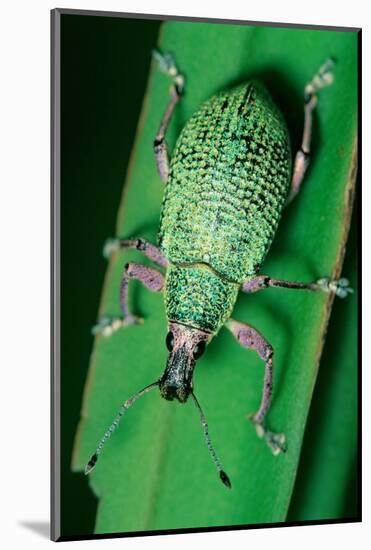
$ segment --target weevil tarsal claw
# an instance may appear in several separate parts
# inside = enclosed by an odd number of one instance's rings
[[[106,316],[102,316],[98,321],[92,328],[91,331],[94,336],[100,334],[104,336],[110,336],[114,332],[119,329],[122,325],[122,319],[118,318],[114,318]]]
[[[140,317],[131,314],[124,317],[110,317],[106,316],[102,317],[98,320],[97,324],[92,327],[91,331],[94,336],[100,334],[106,337],[111,336],[115,332],[121,328],[124,328],[133,325],[143,324],[144,320]]]
[[[172,77],[176,76],[178,74],[178,70],[175,63],[175,59],[173,55],[169,52],[163,53],[156,49],[152,49],[152,54],[154,58],[159,64],[159,69],[166,74]]]
[[[109,259],[112,255],[120,249],[120,239],[116,238],[110,238],[105,241],[103,248],[103,255],[105,259]]]
[[[286,453],[286,443],[285,445],[286,439],[285,434],[281,433],[274,433],[266,430],[263,437],[266,442],[275,456],[282,452],[282,453]]]
[[[266,429],[262,422],[257,422],[254,418],[254,414],[249,416],[248,415],[248,420],[255,426],[256,432],[258,437],[265,440],[265,441],[275,456],[282,452],[286,452],[286,437],[284,433],[275,433],[271,431]]]
[[[156,49],[152,49],[152,54],[154,58],[158,63],[160,70],[172,78],[175,85],[179,94],[181,94],[184,88],[184,84],[185,80],[183,75],[179,73],[179,71],[176,65],[174,56],[168,52],[167,53],[163,53]]]
[[[319,280],[318,279],[317,283],[320,287],[320,288],[326,292],[334,293],[337,296],[341,298],[345,298],[349,295],[347,294],[351,294],[355,291],[349,286],[349,280],[346,278],[341,278],[337,280],[331,280],[328,278],[323,278]]]
[[[305,96],[308,100],[321,89],[332,84],[334,80],[334,75],[331,70],[335,64],[335,60],[331,57],[325,61],[313,78],[305,87]]]

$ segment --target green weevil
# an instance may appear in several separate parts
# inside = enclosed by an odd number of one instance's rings
[[[312,283],[290,282],[259,274],[260,268],[273,240],[284,207],[299,191],[309,160],[313,111],[316,107],[318,90],[332,83],[332,59],[327,60],[304,90],[304,127],[301,148],[297,152],[292,169],[290,140],[285,120],[261,82],[252,80],[231,90],[219,93],[204,103],[183,128],[170,161],[165,136],[174,109],[184,91],[184,77],[179,71],[172,56],[155,50],[154,54],[161,70],[171,77],[170,99],[154,142],[154,149],[159,175],[166,184],[162,207],[157,247],[143,239],[116,238],[107,241],[104,251],[106,257],[123,248],[138,249],[159,266],[166,270],[166,274],[152,268],[131,262],[125,265],[120,290],[121,318],[102,317],[92,332],[107,335],[121,327],[140,322],[128,308],[128,284],[130,279],[137,279],[149,290],[164,293],[168,327],[166,343],[169,353],[165,370],[160,378],[125,401],[86,466],[86,474],[93,469],[106,442],[118,425],[121,418],[134,401],[157,386],[163,398],[185,403],[190,395],[198,409],[208,449],[222,481],[230,489],[231,484],[212,446],[205,417],[193,390],[192,378],[196,361],[204,352],[207,345],[224,324],[241,345],[256,351],[265,364],[265,370],[261,403],[257,412],[250,417],[259,437],[264,438],[275,455],[285,450],[285,435],[269,431],[264,423],[272,398],[273,348],[254,327],[230,318],[239,292],[252,293],[271,287],[328,291],[344,298],[351,290],[346,279],[332,280],[324,278]]]

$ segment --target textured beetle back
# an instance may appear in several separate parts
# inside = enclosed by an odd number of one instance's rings
[[[209,269],[204,266],[178,267],[172,266],[167,269],[166,278],[165,307],[168,319],[180,323],[212,333],[216,334],[223,324],[230,316],[237,298],[239,287],[236,283],[224,281]]]
[[[263,86],[258,82],[252,81],[231,91],[221,93],[209,99],[189,121],[179,136],[171,161],[169,179],[165,189],[159,234],[159,244],[163,252],[172,263],[206,263],[225,277],[236,282],[241,282],[258,271],[274,236],[288,191],[291,169],[291,154],[287,129],[283,118]]]

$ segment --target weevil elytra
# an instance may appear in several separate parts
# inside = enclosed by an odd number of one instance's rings
[[[163,398],[185,403],[190,395],[198,409],[208,449],[222,481],[229,488],[231,484],[212,446],[205,417],[193,390],[192,376],[197,359],[203,354],[207,345],[224,324],[241,345],[256,351],[265,364],[262,398],[257,412],[249,417],[259,437],[263,438],[275,454],[285,450],[285,435],[271,432],[264,423],[272,398],[273,348],[254,327],[230,318],[239,292],[252,293],[270,287],[332,292],[344,298],[351,290],[346,279],[332,280],[325,278],[309,283],[286,281],[259,274],[260,267],[270,247],[284,207],[299,191],[309,160],[313,111],[317,104],[317,91],[333,82],[332,60],[327,60],[304,90],[304,128],[301,146],[291,167],[291,148],[285,120],[261,82],[252,80],[231,90],[219,93],[204,103],[183,128],[170,161],[165,137],[174,109],[184,91],[184,77],[178,70],[172,56],[154,51],[161,70],[171,77],[170,99],[154,142],[155,157],[160,177],[166,184],[162,207],[157,247],[143,239],[114,238],[107,241],[104,251],[106,257],[124,248],[138,249],[156,264],[166,270],[165,274],[156,269],[133,262],[126,264],[122,277],[120,291],[121,318],[101,318],[92,331],[107,336],[117,329],[140,322],[128,308],[128,285],[130,279],[138,279],[148,290],[164,293],[168,327],[166,343],[169,352],[166,367],[161,377],[124,402],[87,465],[85,472],[89,473],[94,467],[104,445],[118,425],[122,416],[139,397],[157,387]]]

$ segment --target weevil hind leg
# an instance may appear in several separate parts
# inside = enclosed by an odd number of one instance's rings
[[[285,441],[286,439],[284,433],[275,433],[267,429],[265,425],[265,418],[270,408],[272,396],[273,378],[273,348],[259,332],[252,326],[230,319],[226,323],[226,327],[230,330],[235,338],[242,346],[257,352],[260,357],[265,363],[265,369],[262,396],[260,405],[257,412],[248,416],[249,421],[255,426],[258,437],[263,438],[275,456],[286,449]]]
[[[297,152],[295,157],[292,177],[290,189],[286,204],[290,203],[300,190],[305,174],[310,162],[310,157],[312,130],[312,126],[313,112],[317,105],[318,101],[317,92],[324,87],[332,84],[334,77],[331,70],[334,64],[334,60],[330,57],[320,68],[319,70],[309,83],[306,84],[304,92],[304,125],[301,148]]]
[[[135,324],[139,324],[143,322],[141,318],[136,316],[131,313],[128,303],[128,294],[129,280],[134,279],[138,280],[148,289],[153,292],[161,292],[164,286],[165,278],[162,273],[152,268],[134,262],[126,263],[122,276],[120,288],[120,303],[122,316],[115,317],[103,316],[92,329],[93,334],[101,334],[104,336],[109,336],[120,328]]]
[[[180,98],[184,90],[184,77],[179,71],[171,54],[167,53],[162,53],[157,50],[153,50],[153,56],[158,62],[160,70],[172,78],[172,85],[170,89],[170,98],[165,112],[162,118],[159,129],[154,140],[154,150],[156,162],[159,174],[162,180],[166,183],[168,178],[169,170],[169,157],[167,144],[165,140],[166,134],[174,109]]]

